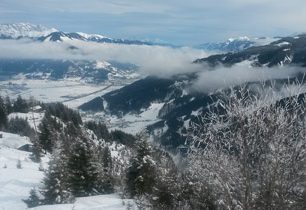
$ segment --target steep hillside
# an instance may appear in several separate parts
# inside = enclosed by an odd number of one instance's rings
[[[226,66],[230,66],[247,60],[250,61],[253,66],[266,66],[270,67],[278,65],[283,65],[292,64],[299,65],[305,67],[306,65],[306,34],[302,34],[294,37],[286,37],[279,40],[263,46],[253,47],[234,53],[221,54],[215,55],[205,58],[194,61],[196,63],[207,63],[212,66],[217,66],[215,65],[221,64]]]
[[[199,81],[199,77],[203,72],[200,71],[194,74],[175,76],[169,79],[164,79],[156,77],[149,77],[138,81],[118,90],[106,94],[96,98],[78,107],[84,111],[102,112],[105,119],[110,116],[110,122],[114,122],[113,118],[116,116],[122,125],[118,123],[118,127],[128,131],[129,126],[133,127],[133,119],[138,122],[150,109],[149,107],[157,103],[161,105],[154,118],[152,118],[151,123],[147,122],[143,124],[151,133],[154,138],[163,145],[170,148],[176,147],[185,143],[188,126],[193,122],[197,122],[197,117],[204,114],[221,99],[220,89],[210,92],[195,90],[193,84]],[[241,65],[242,70],[245,67],[249,71],[269,71],[269,68],[260,68],[264,66],[280,68],[284,65],[292,67],[299,66],[302,70],[301,72],[289,74],[283,77],[277,77],[272,82],[266,82],[263,89],[262,82],[267,78],[255,78],[245,84],[252,94],[266,94],[265,88],[275,91],[277,96],[275,100],[279,100],[283,97],[292,96],[293,90],[286,89],[283,84],[301,86],[300,88],[296,87],[297,94],[306,92],[304,85],[306,76],[303,73],[303,68],[306,64],[306,35],[300,35],[295,37],[287,37],[267,45],[258,47],[252,47],[241,52],[215,55],[202,59],[195,60],[195,63],[210,64],[209,72],[217,71],[215,77],[211,78],[212,82],[220,83],[223,79],[218,70],[217,65],[223,64],[228,72],[233,72],[233,77],[241,77],[230,67],[242,62],[251,63],[251,67]],[[230,85],[224,85],[222,91],[227,91]],[[205,69],[208,65],[203,65]],[[135,118],[130,118],[132,114]]]

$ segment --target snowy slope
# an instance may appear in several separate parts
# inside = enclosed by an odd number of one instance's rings
[[[28,198],[30,190],[34,187],[39,187],[44,176],[44,172],[39,171],[39,164],[33,162],[30,158],[30,153],[18,150],[19,147],[25,144],[29,144],[30,142],[28,138],[17,135],[4,132],[0,132],[2,136],[0,139],[0,210],[23,210],[28,209],[26,205],[22,200]],[[104,195],[88,197],[77,198],[75,204],[69,204],[51,205],[39,206],[32,209],[39,210],[72,210],[70,209],[79,210],[125,210],[129,207],[129,209],[133,210],[137,209],[135,204],[132,200],[122,199],[116,194],[112,194],[108,195]],[[48,158],[42,158],[43,165],[46,169]],[[17,169],[17,163],[20,159],[21,163],[22,169]]]
[[[158,117],[159,112],[163,106],[165,104],[163,103],[152,102],[148,108],[140,110],[140,113],[130,112],[122,116],[118,116],[109,114],[108,112],[103,112],[91,113],[81,112],[85,121],[89,121],[92,120],[96,121],[100,121],[106,124],[107,127],[111,130],[121,130],[127,133],[133,134],[134,135],[144,130],[147,126],[157,122],[161,120]]]
[[[10,119],[18,117],[19,118],[26,119],[31,127],[34,129],[39,125],[44,116],[44,113],[42,112],[29,112],[27,113],[12,113],[7,117]]]
[[[0,210],[19,210],[26,209],[26,204],[21,200],[27,198],[32,187],[39,185],[40,181],[43,177],[43,172],[38,170],[39,164],[31,161],[29,157],[30,153],[22,151],[16,149],[23,145],[30,143],[28,138],[13,134],[2,132],[0,132],[3,136],[0,140]],[[20,159],[22,168],[18,170],[16,166],[18,160]]]
[[[2,135],[2,138],[0,138],[0,146],[1,148],[4,147],[15,149],[17,149],[23,145],[30,143],[30,141],[28,137],[22,137],[18,135],[4,132],[0,131],[0,135]]]
[[[88,40],[93,39],[91,40],[96,39],[98,40],[99,39],[109,38],[102,35],[96,34],[89,34],[81,32],[77,32],[77,34],[78,34],[86,39],[90,39]]]
[[[114,194],[110,194],[108,195],[104,195],[87,197],[77,198],[76,202],[73,204],[48,205],[41,206],[34,208],[31,209],[36,210],[72,210],[70,209],[77,210],[124,210],[128,209],[128,205],[130,210],[135,210],[137,209],[133,201],[131,200],[122,200],[118,195]]]
[[[36,37],[45,36],[53,32],[59,31],[58,30],[54,28],[50,28],[40,25],[35,25],[28,23],[15,23],[13,24],[0,24],[0,36],[3,36],[9,38],[28,37],[32,37],[30,38]]]

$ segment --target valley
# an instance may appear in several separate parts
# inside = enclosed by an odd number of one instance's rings
[[[302,33],[286,36],[264,36],[259,38],[242,36],[222,42],[210,42],[189,46],[180,46],[157,41],[117,38],[111,38],[97,33],[72,32],[26,23],[0,24],[0,209],[20,210],[29,209],[43,210],[54,209],[165,210],[187,210],[191,209],[218,210],[232,209],[247,210],[253,209],[260,210],[305,210],[306,181],[305,177],[306,145],[306,35]]]

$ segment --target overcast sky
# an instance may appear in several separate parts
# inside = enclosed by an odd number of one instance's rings
[[[213,41],[223,41],[230,37],[243,36],[278,36],[287,35],[306,31],[306,0],[300,0],[187,0],[69,0],[0,0],[0,23],[28,22],[57,28],[64,31],[80,31],[90,33],[97,33],[116,38],[122,38],[159,41],[170,43],[184,45],[193,45]]]

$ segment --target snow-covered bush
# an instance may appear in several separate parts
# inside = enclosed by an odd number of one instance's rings
[[[221,209],[305,209],[305,184],[306,179],[304,175],[306,168],[306,134],[304,93],[299,95],[272,102],[274,98],[265,98],[261,95],[252,94],[247,88],[242,87],[225,93],[224,100],[220,100],[209,112],[199,118],[199,123],[192,125],[189,138],[191,145],[189,156],[189,171],[199,187],[210,187],[215,204]]]

